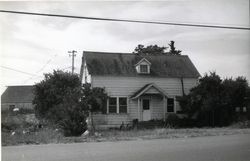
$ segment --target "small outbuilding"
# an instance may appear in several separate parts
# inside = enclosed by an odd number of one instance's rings
[[[33,91],[34,87],[30,85],[31,86],[8,86],[7,88],[1,96],[1,110],[11,110],[16,108],[23,109],[33,109],[33,107],[34,107],[32,103],[34,96]]]

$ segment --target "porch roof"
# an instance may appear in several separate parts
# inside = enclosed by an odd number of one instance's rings
[[[168,95],[165,91],[160,88],[155,84],[153,83],[149,83],[151,84],[147,84],[138,90],[129,98],[134,99],[135,99],[139,97],[143,94],[147,92],[149,89],[153,88],[157,90],[161,95],[168,97]]]

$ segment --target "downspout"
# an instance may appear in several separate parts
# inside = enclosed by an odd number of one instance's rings
[[[183,77],[180,77],[182,90],[182,94],[184,97],[185,93],[184,88]]]

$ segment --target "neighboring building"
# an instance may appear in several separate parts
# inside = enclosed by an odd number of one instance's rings
[[[138,119],[138,121],[146,121],[154,119],[156,120],[165,119],[169,113],[180,113],[180,108],[178,103],[175,98],[184,94],[188,94],[190,89],[196,85],[198,81],[197,80],[200,75],[188,56],[184,55],[140,55],[128,53],[115,53],[93,52],[84,52],[83,65],[84,69],[84,73],[88,73],[92,87],[104,87],[109,97],[105,114],[96,114],[93,116],[95,125],[99,128],[116,127],[120,126],[122,123],[125,124],[131,123],[133,119]]]
[[[14,108],[27,109],[33,109],[32,101],[34,97],[33,92],[33,86],[8,86],[7,88],[1,96],[1,110],[14,109]]]

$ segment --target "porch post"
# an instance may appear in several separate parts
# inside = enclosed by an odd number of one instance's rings
[[[138,97],[138,121],[140,121],[140,101]]]
[[[165,119],[166,115],[166,100],[164,95],[163,98],[163,116],[164,122],[166,118]]]

